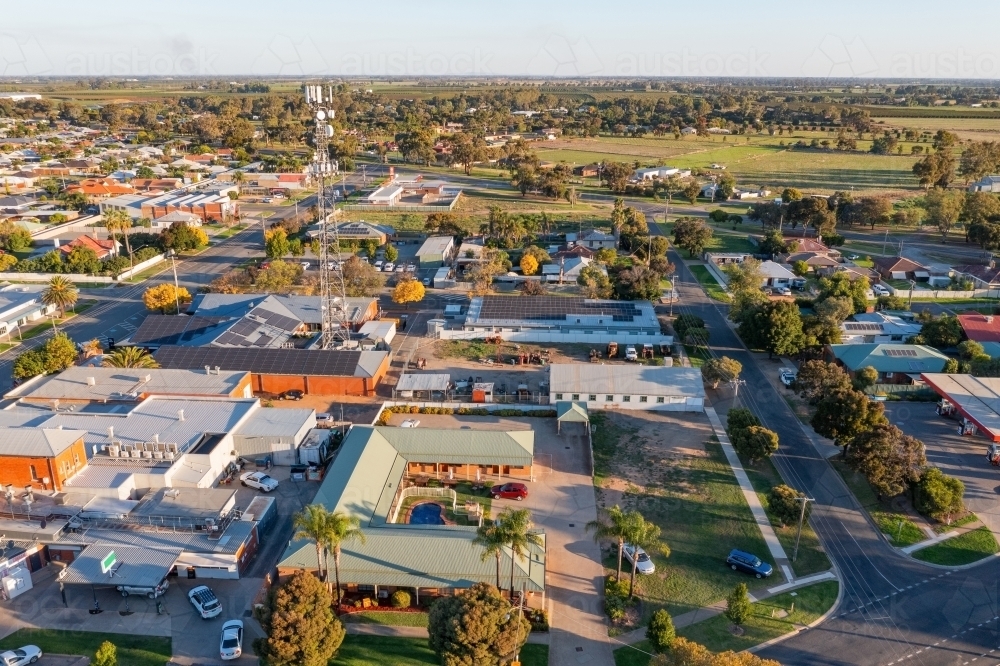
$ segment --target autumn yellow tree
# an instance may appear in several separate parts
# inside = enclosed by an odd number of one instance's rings
[[[425,289],[422,283],[416,280],[401,280],[393,290],[392,295],[393,302],[400,304],[407,304],[413,302],[420,302],[424,297],[425,293]]]
[[[192,298],[187,289],[183,287],[176,288],[173,284],[165,283],[147,289],[143,295],[143,302],[149,311],[159,311],[165,314],[176,314],[178,310],[178,304],[183,305],[191,302]]]
[[[539,265],[538,261],[533,255],[525,254],[520,261],[520,265],[523,275],[533,275],[537,272]]]

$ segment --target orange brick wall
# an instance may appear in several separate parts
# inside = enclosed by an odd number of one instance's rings
[[[486,465],[481,467],[483,477],[494,477],[498,476],[531,479],[531,465],[520,468],[507,465],[502,466],[496,465]],[[434,474],[437,468],[437,475],[444,479],[448,476],[449,465],[443,463],[436,467],[434,462],[410,462],[406,468],[409,475]],[[481,466],[474,464],[466,465],[451,465],[456,480],[474,480],[476,476],[476,471]]]
[[[63,483],[86,465],[86,452],[82,438],[54,458],[38,457],[0,456],[0,485],[11,484],[16,488],[23,488],[28,485],[41,490],[62,490]],[[51,482],[46,487],[41,481],[47,476]],[[33,465],[37,479],[32,479],[31,470]]]
[[[383,379],[389,367],[389,358],[387,354],[375,377],[369,378],[338,376],[267,375],[253,374],[252,379],[253,390],[258,392],[281,393],[290,390],[300,390],[309,395],[339,395],[370,396],[375,395],[376,387]]]

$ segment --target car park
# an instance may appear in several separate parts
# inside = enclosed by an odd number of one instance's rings
[[[798,374],[795,370],[788,368],[784,368],[779,371],[779,377],[783,385],[787,387],[791,387],[794,383]]]
[[[494,499],[513,499],[521,501],[528,496],[528,491],[526,486],[521,483],[507,483],[500,485],[494,485],[491,489],[491,494]]]
[[[169,581],[165,577],[159,584],[154,587],[146,586],[142,586],[122,585],[116,586],[116,590],[120,592],[124,598],[132,595],[145,596],[149,599],[155,599],[163,595],[169,587]]]
[[[210,619],[218,616],[222,611],[222,607],[221,603],[213,591],[207,586],[202,585],[194,588],[188,593],[188,598],[195,609],[203,619]]]
[[[643,548],[634,546],[625,542],[622,553],[624,557],[629,563],[635,565],[637,573],[648,575],[655,573],[655,565],[651,559]]]
[[[296,389],[292,389],[279,394],[279,400],[290,400],[297,401],[302,399],[304,395],[303,391]]]
[[[256,471],[244,473],[240,476],[241,484],[244,486],[260,490],[264,492],[270,492],[277,488],[279,484],[278,481],[263,472]]]
[[[243,622],[239,620],[229,620],[224,623],[221,634],[220,643],[220,658],[223,660],[229,660],[238,659],[242,654],[243,628]]]
[[[733,548],[726,560],[727,565],[734,571],[741,571],[755,575],[757,579],[768,577],[773,573],[773,569],[771,565],[762,561],[756,556],[750,553]]]
[[[43,655],[42,651],[38,646],[32,645],[28,645],[16,649],[0,652],[0,666],[21,666],[37,662]]]

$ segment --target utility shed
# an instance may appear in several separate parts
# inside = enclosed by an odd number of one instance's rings
[[[421,268],[439,268],[449,261],[454,253],[454,239],[450,236],[433,236],[426,239],[416,253]]]
[[[309,409],[264,408],[257,411],[233,434],[233,442],[239,456],[255,458],[270,454],[274,465],[290,466],[297,463],[297,449],[309,432],[316,425],[315,410]]]
[[[402,374],[394,389],[394,397],[410,398],[415,397],[424,397],[429,399],[436,393],[443,395],[448,389],[450,385],[450,374]]]
[[[550,404],[555,405],[564,401],[583,403],[589,409],[616,409],[682,411],[703,411],[705,394],[701,372],[698,368],[650,366],[636,364],[624,365],[582,364],[554,364],[549,367],[550,377]]]

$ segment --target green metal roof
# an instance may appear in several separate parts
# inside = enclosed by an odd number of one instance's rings
[[[941,372],[948,357],[933,348],[921,345],[865,343],[867,344],[850,344],[830,345],[831,351],[837,359],[853,372],[869,365],[879,372],[899,372],[906,373]]]
[[[446,464],[470,464],[528,466],[532,464],[534,437],[534,431],[463,430],[381,427],[375,427],[376,435],[382,437],[403,457],[412,462],[434,462]]]
[[[589,413],[585,403],[581,402],[561,401],[556,402],[557,421],[564,422],[580,422],[582,423],[589,422]]]

